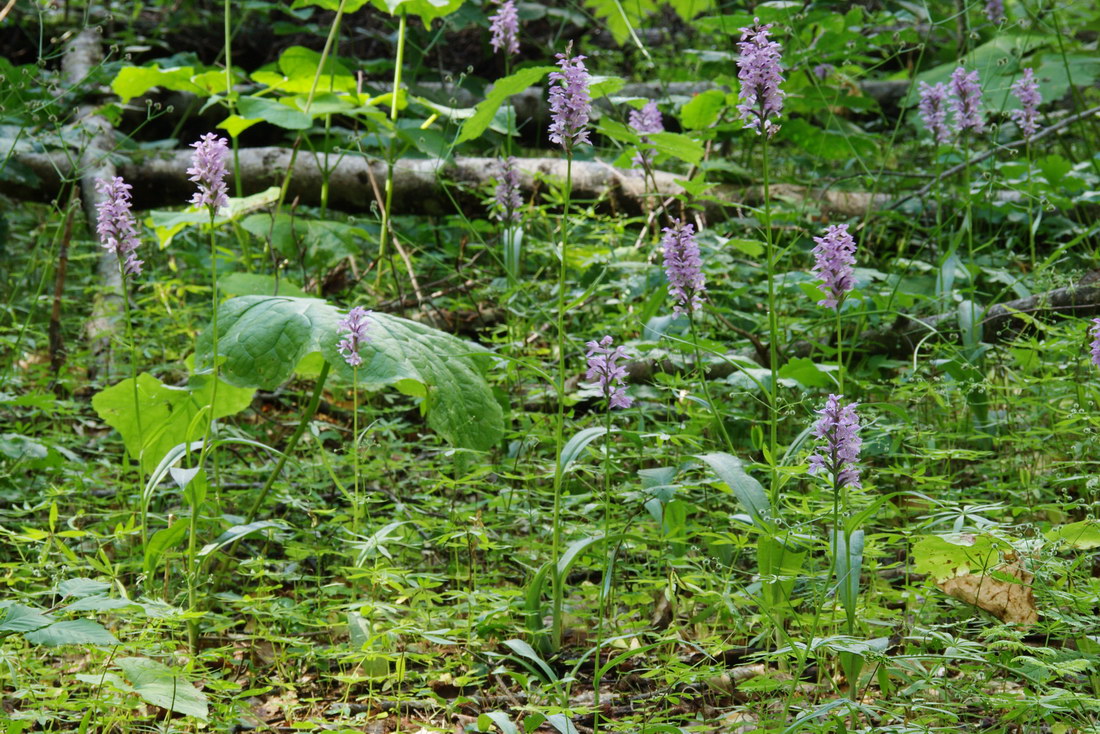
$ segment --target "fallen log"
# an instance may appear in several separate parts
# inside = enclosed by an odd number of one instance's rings
[[[456,213],[455,203],[464,212],[482,211],[497,168],[496,158],[462,157],[453,159],[401,159],[395,166],[393,210],[394,214],[443,215]],[[597,201],[612,212],[636,215],[646,211],[646,202],[684,192],[676,180],[682,175],[665,171],[655,171],[656,194],[646,188],[653,185],[636,171],[620,169],[599,161],[574,161],[572,175],[574,200]],[[116,153],[117,170],[133,187],[134,206],[139,209],[184,206],[194,187],[186,172],[192,152],[180,150],[161,154],[135,154],[128,159]],[[329,206],[352,213],[370,212],[377,206],[371,180],[385,181],[386,169],[384,160],[348,154],[329,171]],[[12,160],[33,172],[38,181],[0,179],[0,193],[27,199],[49,200],[57,196],[65,180],[74,174],[70,158],[63,153],[17,153]],[[782,184],[772,186],[773,197],[799,200],[833,217],[863,216],[889,200],[885,195]],[[239,171],[244,192],[249,195],[280,184],[292,157],[289,148],[242,148]],[[760,204],[763,194],[762,187],[718,184],[707,193],[716,200],[702,204],[709,218],[718,219],[747,214],[739,208]],[[521,190],[529,200],[546,189],[549,181],[564,182],[566,170],[565,158],[531,158],[518,160]],[[298,154],[287,197],[311,205],[319,204],[323,178],[322,160],[307,154]]]

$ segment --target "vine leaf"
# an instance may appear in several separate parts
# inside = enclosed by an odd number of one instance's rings
[[[340,310],[320,299],[273,296],[242,296],[228,300],[220,307],[218,349],[221,379],[238,387],[273,389],[287,381],[307,356],[318,353],[345,379],[357,378],[361,387],[373,391],[392,385],[403,393],[420,398],[430,426],[455,446],[485,451],[498,443],[503,433],[503,412],[483,376],[487,350],[431,327],[388,314],[372,312],[367,332],[370,341],[361,348],[362,364],[353,372],[338,351]],[[210,365],[213,335],[208,328],[199,338],[195,364]]]

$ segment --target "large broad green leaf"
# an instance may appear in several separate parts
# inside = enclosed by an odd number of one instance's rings
[[[111,646],[119,644],[117,639],[97,622],[91,620],[82,619],[57,622],[25,634],[25,639],[33,644],[38,644],[52,647],[69,644],[82,645],[96,645]]]
[[[448,15],[458,9],[462,4],[463,0],[344,0],[344,13],[354,13],[369,2],[381,11],[393,15],[403,13],[421,18],[427,27],[433,19]],[[291,8],[314,6],[336,12],[341,4],[340,0],[295,0]]]
[[[699,456],[730,489],[734,494],[742,506],[759,526],[766,527],[770,524],[772,514],[769,500],[763,488],[758,481],[745,472],[741,461],[732,455],[721,452],[714,452]]]
[[[206,696],[194,687],[184,676],[176,675],[172,670],[160,663],[146,658],[122,658],[116,661],[135,692],[148,703],[184,715],[193,716],[204,721],[208,718],[208,706]]]
[[[370,340],[361,350],[363,364],[353,372],[336,348],[341,336],[337,324],[343,314],[335,307],[319,299],[266,296],[244,296],[227,300],[219,310],[219,354],[222,361],[221,378],[237,386],[272,390],[287,380],[306,356],[318,353],[346,378],[354,376],[367,391],[392,385],[407,394],[422,398],[429,425],[454,445],[485,451],[497,443],[503,432],[502,410],[482,376],[485,349],[423,324],[382,313],[371,313],[367,332]],[[199,364],[209,364],[212,351],[212,335],[208,329],[199,338],[196,358]]]
[[[0,632],[27,632],[42,628],[52,623],[52,618],[37,609],[16,603],[6,602],[0,605]]]
[[[145,473],[152,471],[169,450],[180,444],[200,439],[205,431],[205,420],[194,421],[198,412],[210,404],[213,397],[213,380],[211,375],[198,375],[191,377],[186,387],[167,386],[151,375],[145,373],[138,376],[136,405],[133,379],[127,379],[95,395],[92,399],[92,404],[100,418],[120,432],[129,455],[140,460]],[[250,405],[254,390],[235,386],[220,382],[213,411],[216,419],[239,413]]]
[[[160,87],[171,90],[205,94],[204,90],[191,82],[194,70],[191,66],[162,69],[155,63],[149,66],[128,66],[121,68],[111,84],[112,91],[119,96],[124,104],[156,87]]]
[[[238,109],[242,118],[246,121],[260,119],[284,129],[297,130],[309,129],[313,123],[310,115],[275,100],[263,97],[243,96],[238,101]]]
[[[526,67],[511,75],[498,80],[487,94],[486,99],[476,106],[474,114],[463,123],[457,141],[460,143],[477,138],[489,127],[498,109],[509,96],[518,93],[539,82],[548,74],[556,69],[551,66]]]

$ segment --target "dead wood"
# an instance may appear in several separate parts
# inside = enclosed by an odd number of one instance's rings
[[[462,157],[453,159],[400,159],[395,168],[393,210],[394,214],[445,215],[460,210],[471,213],[483,211],[496,170],[496,158]],[[183,206],[194,189],[186,173],[192,151],[180,150],[163,154],[135,155],[128,159],[116,153],[117,171],[132,185],[136,209]],[[599,161],[577,161],[573,163],[573,200],[598,200],[607,211],[632,215],[642,214],[653,196],[639,172],[620,169]],[[385,161],[355,154],[333,155],[329,158],[329,206],[348,212],[371,212],[377,205],[370,179],[385,180]],[[63,153],[20,153],[13,159],[36,174],[37,182],[0,180],[0,192],[19,198],[47,200],[57,197],[66,178],[73,175],[71,159]],[[861,216],[889,201],[887,196],[833,189],[826,190],[790,184],[772,186],[773,196],[820,209],[823,214],[839,217]],[[246,195],[279,185],[292,157],[290,149],[267,147],[241,149],[239,170]],[[715,199],[702,204],[710,220],[748,214],[739,207],[759,205],[763,198],[762,187],[720,184],[707,193]],[[565,180],[566,162],[564,158],[529,158],[519,160],[521,190],[528,199]],[[311,205],[319,204],[325,159],[312,155],[298,154],[287,197]],[[684,191],[675,180],[684,176],[666,171],[655,171],[657,194],[661,199]],[[109,165],[100,147],[99,170]]]

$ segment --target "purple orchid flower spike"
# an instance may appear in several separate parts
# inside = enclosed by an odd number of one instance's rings
[[[664,236],[663,241],[665,269],[669,284],[668,291],[676,300],[675,313],[695,312],[702,305],[702,294],[706,291],[705,278],[702,272],[702,260],[693,225],[675,218],[672,226],[663,230]]]
[[[497,11],[490,19],[491,40],[490,44],[496,52],[503,50],[510,55],[517,55],[520,49],[518,40],[519,26],[518,15],[514,0],[504,0]]]
[[[741,40],[738,44],[740,54],[737,60],[738,77],[741,82],[739,112],[740,118],[746,123],[746,127],[756,130],[758,134],[767,133],[769,137],[779,130],[779,125],[773,122],[773,118],[778,118],[782,111],[784,94],[779,86],[784,80],[781,73],[781,46],[769,37],[771,24],[761,25],[757,17],[753,26],[741,28]]]
[[[854,253],[856,249],[855,240],[849,232],[847,223],[828,227],[824,236],[813,238],[816,245],[813,252],[817,260],[811,272],[822,281],[822,285],[827,297],[818,301],[818,305],[829,308],[838,309],[846,294],[854,288],[853,266],[855,262]]]
[[[587,365],[586,380],[597,383],[609,403],[609,408],[630,408],[634,400],[625,393],[624,381],[627,373],[626,368],[617,361],[628,359],[630,355],[621,346],[612,348],[613,339],[608,334],[599,341],[590,341],[586,343],[587,351]]]
[[[371,312],[358,306],[351,309],[345,318],[339,321],[337,326],[345,335],[339,342],[337,348],[349,366],[356,367],[360,366],[363,361],[360,352],[360,347],[370,341],[367,331],[370,321]]]
[[[229,154],[228,141],[211,133],[207,133],[190,146],[195,148],[192,160],[192,165],[187,171],[190,180],[198,184],[198,189],[189,202],[200,207],[205,206],[214,210],[228,205],[227,185],[224,179],[228,175],[227,162]]]
[[[840,403],[842,396],[831,393],[827,399],[825,407],[818,411],[819,418],[813,429],[813,435],[822,442],[809,460],[809,475],[825,474],[831,476],[837,489],[845,487],[860,488],[860,468],[858,464],[862,441],[859,435],[860,427],[859,417],[856,411],[859,403],[851,403],[845,406]]]
[[[97,207],[97,224],[96,229],[103,247],[109,252],[117,257],[124,274],[137,275],[141,273],[143,262],[137,258],[134,252],[140,244],[136,222],[131,210],[131,193],[132,187],[118,176],[108,179],[98,179],[95,183],[95,188],[103,197]]]
[[[1032,138],[1038,130],[1038,107],[1042,100],[1037,81],[1032,68],[1025,68],[1021,77],[1012,84],[1011,91],[1021,103],[1021,109],[1011,111],[1010,116],[1020,129],[1026,140]]]
[[[562,146],[567,152],[578,144],[591,144],[587,127],[591,111],[591,98],[588,90],[590,78],[584,63],[585,56],[580,55],[570,58],[571,44],[566,53],[559,53],[556,57],[563,71],[554,71],[548,76],[552,85],[549,94],[550,111],[552,120],[549,129],[549,140]]]

